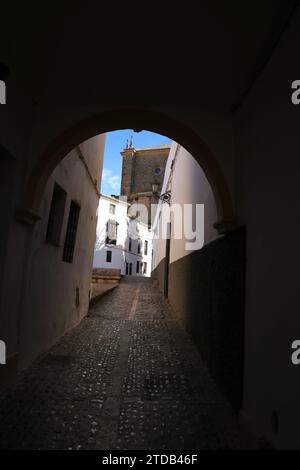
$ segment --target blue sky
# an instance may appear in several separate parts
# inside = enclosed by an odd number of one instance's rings
[[[170,139],[164,136],[148,131],[144,131],[136,133],[129,129],[125,130],[114,131],[106,134],[106,138],[101,188],[101,193],[109,195],[112,194],[118,195],[120,192],[122,159],[120,153],[126,146],[126,140],[133,136],[133,145],[135,148],[139,148],[158,145],[171,143]]]

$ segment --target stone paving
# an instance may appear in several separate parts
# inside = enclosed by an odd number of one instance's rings
[[[0,448],[29,449],[228,449],[239,447],[236,421],[232,411],[212,381],[189,337],[176,322],[170,309],[152,279],[124,279],[120,285],[91,308],[88,316],[75,328],[62,337],[60,341],[21,375],[16,385],[0,395]]]

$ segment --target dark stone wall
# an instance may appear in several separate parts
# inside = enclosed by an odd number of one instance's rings
[[[147,214],[142,212],[139,216],[139,220],[147,224],[153,222],[154,214],[151,220],[151,204],[157,203],[157,199],[154,198],[152,192],[152,184],[155,183],[158,185],[158,192],[160,192],[163,184],[165,168],[169,154],[169,148],[165,149],[155,149],[151,152],[147,151],[131,149],[125,149],[122,153],[122,170],[121,195],[127,196],[129,203],[143,204],[147,209]],[[155,173],[155,169],[160,169],[160,174]]]
[[[157,182],[159,191],[160,191],[163,181],[165,168],[169,153],[169,151],[158,150],[152,153],[140,154],[138,151],[135,153],[128,150],[123,154],[122,167],[122,171],[121,194],[130,197],[132,193],[147,192],[152,192],[152,183]],[[153,172],[156,168],[160,168],[162,172],[158,175]]]
[[[160,154],[159,152],[158,154],[154,154],[136,155],[134,173],[132,192],[152,191],[152,183],[155,181],[159,186],[159,191],[161,189],[164,177],[164,173],[166,164],[168,157],[168,153]],[[158,176],[154,172],[155,168],[161,168],[161,172]]]
[[[151,277],[157,280],[161,291],[163,292],[164,288],[164,282],[165,270],[166,258],[163,258],[160,262],[158,266],[152,272]]]
[[[202,248],[171,264],[169,270],[169,300],[179,320],[192,337],[198,348],[203,360],[219,387],[235,409],[241,408],[243,377],[244,316],[245,262],[245,228],[240,228],[212,242]],[[164,259],[155,271],[161,290],[163,290]]]
[[[131,194],[132,190],[132,186],[133,174],[135,163],[135,156],[133,152],[129,153],[128,153],[122,157],[122,169],[121,190],[121,194],[127,196]]]

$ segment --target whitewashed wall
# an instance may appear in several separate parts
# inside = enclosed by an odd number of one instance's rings
[[[126,201],[126,198],[123,200],[110,197],[111,196],[102,195],[99,202],[98,212],[97,231],[94,255],[93,264],[93,268],[114,268],[121,269],[121,274],[126,275],[126,263],[132,263],[132,275],[138,275],[151,276],[152,231],[144,224],[139,222],[137,224],[138,232],[136,232],[130,222],[127,212],[129,205]],[[106,245],[106,238],[107,222],[109,219],[114,220],[118,223],[117,236],[117,241],[116,245]],[[147,263],[147,271],[144,275],[140,272],[136,274],[136,264],[138,260],[142,263]],[[137,241],[136,239],[137,233],[141,241],[141,251],[139,255],[137,252]],[[107,250],[112,252],[111,262],[106,262]],[[115,204],[115,214],[109,213],[110,204]],[[148,251],[146,256],[144,250],[146,239],[148,242]],[[129,237],[132,236],[131,251],[129,251]]]
[[[217,221],[217,215],[216,206],[212,190],[204,173],[200,166],[193,157],[185,149],[173,141],[166,167],[162,192],[163,193],[168,190],[171,190],[171,203],[181,205],[183,210],[183,204],[191,204],[194,206],[197,204],[204,204],[204,244],[207,244],[218,237],[217,231],[213,228],[213,224]],[[188,241],[184,235],[184,230],[182,230],[183,235],[182,239],[175,239],[173,231],[171,238],[170,261],[171,263],[187,255],[193,250],[186,250],[186,242]],[[156,268],[160,262],[165,256],[165,249],[166,241],[160,238],[156,240],[154,236],[153,245],[153,264],[152,269]],[[162,206],[160,202],[157,212],[154,227],[158,222]],[[173,160],[174,162],[173,167],[171,168]]]
[[[42,218],[35,226],[28,253],[28,274],[24,281],[23,289],[25,293],[20,311],[19,345],[20,361],[21,367],[25,367],[39,354],[46,350],[68,330],[78,324],[88,311],[90,282],[92,271],[92,261],[96,227],[96,215],[99,198],[85,166],[79,157],[77,149],[73,149],[63,160],[54,171],[46,185],[42,205]],[[50,208],[55,182],[63,188],[67,195],[60,240],[57,247],[46,242],[46,235]],[[93,180],[97,181],[98,188],[101,180],[105,134],[91,139],[79,146]],[[62,259],[70,205],[72,200],[79,204],[80,209],[74,253],[73,262],[64,262]]]

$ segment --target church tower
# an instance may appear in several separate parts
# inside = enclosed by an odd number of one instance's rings
[[[122,169],[121,196],[127,196],[128,203],[143,204],[147,207],[149,216],[150,217],[150,212],[151,204],[157,203],[157,198],[160,194],[163,182],[166,163],[170,152],[170,144],[156,146],[136,149],[133,145],[132,137],[126,144],[126,148],[121,152],[122,158]],[[146,223],[150,224],[150,218],[147,219],[142,221]],[[155,189],[155,194],[152,190]]]

